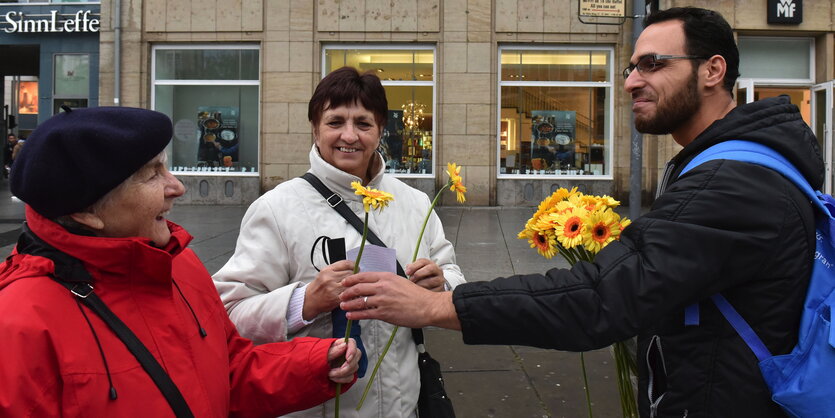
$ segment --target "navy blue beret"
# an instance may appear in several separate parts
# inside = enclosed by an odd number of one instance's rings
[[[162,113],[145,109],[122,107],[96,107],[83,109],[74,109],[57,114],[41,124],[31,133],[17,158],[13,162],[10,178],[11,192],[41,215],[53,218],[82,211],[120,184],[164,149],[172,137],[172,123],[168,116]]]

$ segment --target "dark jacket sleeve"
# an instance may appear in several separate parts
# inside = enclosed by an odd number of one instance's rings
[[[798,251],[805,252],[814,245],[812,208],[794,186],[775,172],[765,168],[735,161],[712,161],[694,169],[676,181],[654,204],[652,210],[624,230],[620,241],[613,242],[597,255],[594,263],[579,263],[570,269],[552,269],[543,274],[521,275],[485,282],[467,283],[455,289],[453,299],[462,327],[464,341],[469,344],[516,344],[576,351],[596,349],[627,338],[655,325],[663,316],[678,315],[683,319],[683,308],[717,292],[758,281],[779,280],[797,276]]]

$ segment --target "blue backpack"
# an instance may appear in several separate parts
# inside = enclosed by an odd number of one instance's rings
[[[793,417],[835,417],[835,329],[831,321],[835,299],[835,223],[835,199],[830,195],[814,191],[799,171],[779,153],[763,145],[747,141],[733,140],[714,145],[701,153],[683,168],[682,174],[706,161],[718,159],[734,160],[758,164],[775,170],[790,180],[805,193],[820,212],[817,217],[815,259],[800,324],[798,342],[790,354],[773,356],[753,330],[720,293],[710,297],[721,312],[757,356],[764,379],[771,391],[773,400]],[[698,303],[685,308],[685,325],[698,325]]]

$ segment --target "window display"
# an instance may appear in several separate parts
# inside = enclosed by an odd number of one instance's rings
[[[501,49],[502,75],[500,94],[500,128],[498,133],[499,175],[603,176],[610,175],[611,145],[612,82],[611,51],[607,49],[594,50],[582,49],[553,50],[540,48],[528,49]]]
[[[258,71],[258,47],[213,47],[209,49],[194,49],[190,47],[169,47],[156,47],[154,54],[154,109],[170,115],[174,124],[174,137],[169,148],[171,170],[177,172],[258,173],[259,78]]]
[[[327,46],[324,51],[324,74],[344,66],[351,66],[361,71],[374,71],[381,80],[386,92],[389,109],[386,125],[383,130],[380,150],[386,162],[387,169],[390,173],[407,176],[433,175],[434,101],[434,48],[427,46],[408,50],[384,47],[356,49],[344,46]]]

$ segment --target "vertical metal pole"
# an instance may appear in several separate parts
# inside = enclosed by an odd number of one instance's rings
[[[643,136],[635,128],[635,118],[633,112],[631,118],[630,166],[629,216],[632,219],[636,219],[641,215],[642,175],[642,170]],[[645,5],[644,1],[637,0],[633,0],[633,25],[632,38],[633,52],[638,38],[643,29],[643,21],[642,17],[638,17],[646,14]]]
[[[113,18],[114,38],[114,94],[113,101],[115,106],[120,106],[121,60],[120,58],[121,54],[121,0],[113,0],[112,3]]]

